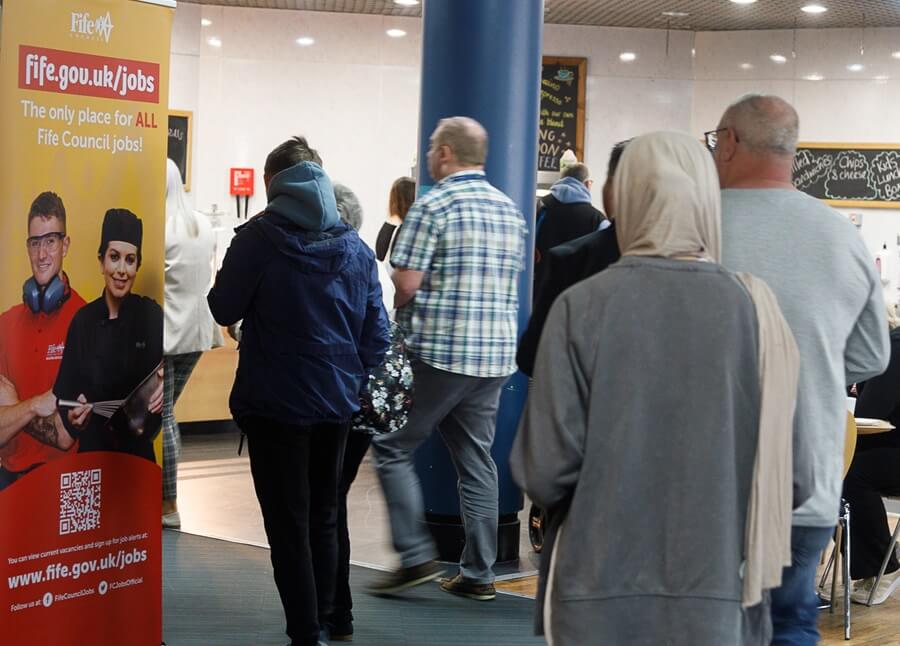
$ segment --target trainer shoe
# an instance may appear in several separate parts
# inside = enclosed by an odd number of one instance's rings
[[[442,579],[441,584],[441,589],[449,593],[475,600],[484,601],[494,600],[496,596],[496,591],[495,586],[491,583],[479,583],[464,579],[461,574],[454,577]]]
[[[872,605],[878,605],[884,603],[900,585],[900,569],[894,572],[884,574],[873,596]],[[873,577],[864,580],[857,584],[851,595],[851,600],[856,603],[866,605],[868,601],[869,596],[876,579]]]
[[[162,527],[165,529],[180,529],[181,525],[180,513],[177,511],[170,513],[162,515]]]
[[[394,594],[439,578],[445,572],[438,562],[432,560],[413,567],[404,568],[385,574],[367,587],[369,592],[378,595],[387,595]]]

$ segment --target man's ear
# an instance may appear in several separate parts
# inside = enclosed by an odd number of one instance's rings
[[[725,135],[718,142],[716,147],[722,161],[729,162],[733,159],[737,151],[737,137],[735,131],[731,128],[727,128]]]

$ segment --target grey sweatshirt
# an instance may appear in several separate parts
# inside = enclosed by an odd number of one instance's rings
[[[798,399],[794,423],[795,466],[806,458],[812,473],[812,495],[794,514],[793,525],[812,527],[832,527],[837,520],[843,469],[843,448],[846,425],[845,386],[882,373],[887,367],[890,351],[882,290],[873,260],[855,226],[830,207],[798,191],[787,189],[734,189],[722,191],[722,243],[723,265],[734,271],[744,271],[763,279],[772,289],[797,342],[801,359]]]
[[[712,263],[629,257],[564,292],[554,304],[542,334],[528,403],[510,458],[513,477],[535,502],[550,511],[554,537],[543,553],[541,592],[545,608],[543,626],[557,646],[597,644],[640,646],[748,645],[769,643],[765,608],[741,608],[741,569],[747,507],[758,435],[760,400],[756,312],[747,291],[731,273]]]

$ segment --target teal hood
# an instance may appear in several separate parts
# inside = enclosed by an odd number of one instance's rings
[[[331,180],[319,165],[312,162],[303,162],[284,170],[272,177],[267,190],[268,205],[265,211],[282,215],[302,229],[309,231],[324,231],[330,229],[340,221]]]

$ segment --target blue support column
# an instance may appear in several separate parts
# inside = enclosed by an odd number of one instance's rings
[[[530,227],[526,250],[534,248],[533,225],[535,205],[543,0],[425,0],[423,14],[423,48],[418,161],[420,192],[435,184],[428,171],[426,161],[430,135],[441,118],[466,115],[479,121],[490,135],[486,171],[488,181],[516,201]],[[463,542],[455,471],[440,436],[436,434],[417,451],[416,464],[424,495],[426,516],[443,560],[457,561]],[[501,397],[493,455],[499,470],[499,500],[500,522],[498,561],[508,561],[518,558],[519,534],[518,512],[522,509],[522,495],[512,481],[507,461],[527,393],[527,377],[517,372],[506,384]],[[527,270],[521,274],[519,285],[519,330],[523,331],[530,316],[533,254],[526,252]]]

